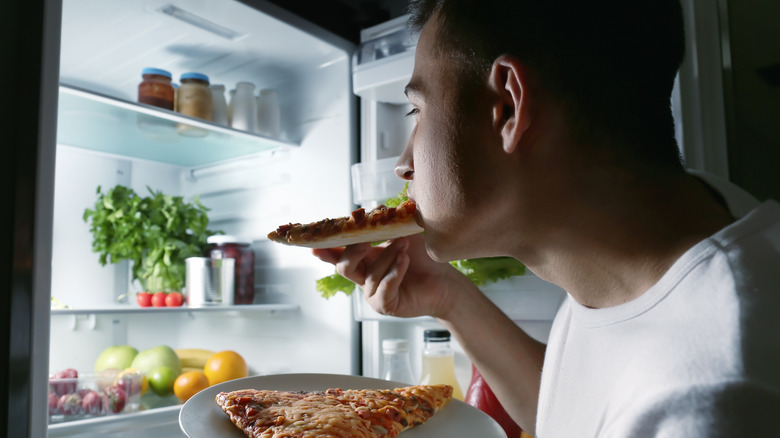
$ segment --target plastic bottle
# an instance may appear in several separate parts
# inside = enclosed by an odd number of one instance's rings
[[[225,126],[229,126],[227,103],[225,96],[225,89],[224,85],[218,84],[213,84],[209,87],[211,91],[213,107],[213,122]]]
[[[386,380],[412,385],[415,381],[412,375],[409,355],[408,342],[402,339],[385,339],[382,343],[383,357],[384,355],[383,366],[383,378]]]
[[[424,348],[422,352],[422,376],[419,384],[447,384],[453,386],[453,397],[462,401],[464,397],[455,373],[454,360],[454,352],[450,345],[450,340],[451,336],[449,330],[439,330],[432,329],[424,331]]]
[[[170,110],[174,110],[174,89],[171,83],[172,78],[171,73],[163,69],[151,68],[144,68],[142,71],[142,81],[138,87],[138,102]]]
[[[272,89],[264,89],[259,92],[257,99],[257,121],[256,132],[267,137],[274,138],[279,138],[281,128],[280,113],[280,109],[276,91]]]
[[[512,419],[500,403],[476,367],[472,364],[472,378],[465,397],[465,402],[481,410],[496,420],[503,429],[509,438],[514,438],[521,437],[522,429]]]
[[[232,111],[231,126],[236,129],[255,133],[257,122],[257,102],[254,93],[254,84],[247,82],[240,82],[236,84],[236,93],[232,100]]]
[[[214,235],[207,238],[207,243],[209,244],[208,255],[211,259],[223,259],[230,258],[235,259],[234,268],[234,291],[233,304],[239,305],[244,304],[252,304],[254,301],[255,290],[254,289],[254,253],[250,247],[250,241],[229,235]]]

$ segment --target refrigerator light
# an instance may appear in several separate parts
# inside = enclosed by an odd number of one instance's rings
[[[222,26],[204,18],[175,6],[171,4],[166,4],[158,10],[167,15],[192,25],[201,29],[212,33],[232,41],[235,41],[246,36],[248,34],[243,34]]]

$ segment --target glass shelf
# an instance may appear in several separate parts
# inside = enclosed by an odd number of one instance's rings
[[[59,96],[57,143],[65,145],[117,155],[160,162],[187,167],[198,167],[269,150],[298,145],[223,126],[152,106],[124,100],[61,84]],[[182,127],[190,128],[180,132]]]
[[[140,427],[151,427],[157,425],[177,424],[178,416],[182,405],[176,405],[139,411],[139,412],[106,416],[48,425],[48,437],[70,437],[85,434],[93,436],[97,433],[108,435],[119,432],[136,430]]]
[[[166,313],[173,313],[190,312],[198,313],[213,312],[254,312],[272,314],[282,314],[297,311],[300,306],[291,304],[262,304],[222,306],[192,307],[183,306],[177,307],[141,307],[129,305],[118,305],[113,307],[74,309],[69,308],[65,309],[51,309],[51,315],[82,315],[105,314]]]

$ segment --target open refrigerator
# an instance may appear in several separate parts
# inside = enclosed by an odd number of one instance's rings
[[[398,319],[377,314],[367,307],[359,292],[324,300],[315,289],[315,280],[333,273],[332,267],[317,260],[306,250],[272,244],[265,239],[266,233],[291,220],[303,222],[341,216],[358,206],[370,208],[397,194],[404,184],[394,176],[393,166],[412,129],[403,88],[412,72],[416,39],[405,28],[405,16],[362,31],[360,45],[354,45],[266,1],[145,0],[134,2],[109,2],[94,0],[48,1],[47,17],[62,24],[57,38],[48,37],[59,45],[57,88],[43,93],[43,107],[56,101],[56,144],[43,144],[38,169],[51,169],[51,191],[42,183],[35,196],[45,217],[36,224],[36,235],[52,237],[38,244],[33,290],[36,305],[30,311],[32,347],[26,363],[30,373],[26,436],[183,436],[177,423],[180,405],[171,400],[130,413],[49,424],[46,408],[46,377],[64,367],[90,372],[99,353],[110,345],[131,345],[141,350],[160,345],[241,352],[253,374],[322,373],[381,376],[381,340],[400,337],[409,340],[413,372],[419,377],[423,330],[439,326],[432,318]],[[100,267],[83,211],[94,206],[97,187],[109,188],[119,184],[146,194],[147,187],[191,200],[196,197],[209,208],[210,228],[251,239],[255,258],[255,299],[253,304],[199,308],[140,308],[132,297],[140,288],[131,280],[128,262]],[[177,79],[181,73],[198,70],[229,89],[242,80],[278,92],[282,135],[271,138],[135,103],[142,69],[151,66],[171,71]],[[698,77],[698,70],[715,71],[711,34],[700,25],[688,35],[697,55],[684,64],[673,101],[683,153],[691,166],[723,175],[725,144],[710,143],[720,125],[708,123],[723,111],[709,100],[720,89]],[[564,291],[530,274],[483,287],[484,292],[533,337],[544,341]],[[457,379],[465,391],[471,376],[471,363],[455,343]],[[702,16],[710,24],[709,2],[685,1],[687,18]],[[177,126],[184,124],[203,129],[207,135],[194,138],[178,135]],[[50,297],[56,298],[57,309],[48,310]]]

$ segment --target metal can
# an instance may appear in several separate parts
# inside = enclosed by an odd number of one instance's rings
[[[223,259],[213,259],[206,257],[190,257],[185,260],[186,268],[186,291],[187,303],[189,307],[200,307],[216,305],[233,305],[235,260],[231,258]]]

